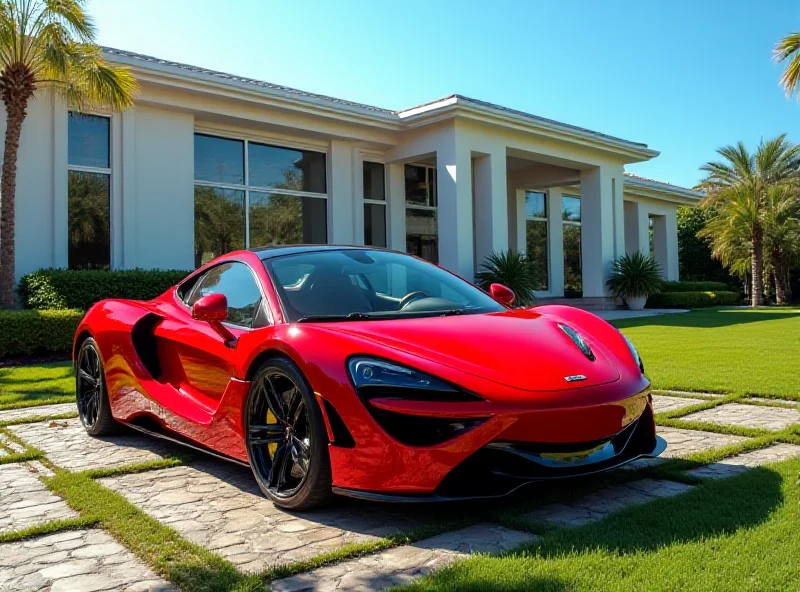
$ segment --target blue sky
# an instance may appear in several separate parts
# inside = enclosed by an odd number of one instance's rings
[[[673,0],[666,2],[615,0],[508,1],[504,0],[281,0],[89,0],[88,9],[97,22],[101,44],[393,109],[407,108],[454,92],[647,144],[662,153],[656,160],[628,167],[632,172],[689,187],[700,179],[699,165],[715,157],[716,147],[741,140],[752,146],[762,139],[784,132],[800,143],[800,102],[786,99],[778,83],[781,68],[771,62],[771,48],[780,36],[800,26],[800,4],[786,0]]]

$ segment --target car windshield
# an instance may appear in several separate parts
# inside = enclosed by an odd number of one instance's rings
[[[264,265],[274,284],[289,322],[330,321],[401,318],[483,313],[504,311],[504,307],[478,288],[434,265],[413,257],[395,252],[364,249],[342,249],[313,251],[264,259]]]

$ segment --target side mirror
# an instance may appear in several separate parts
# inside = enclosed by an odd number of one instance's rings
[[[227,312],[228,308],[226,295],[216,293],[214,294],[209,294],[196,301],[192,307],[192,318],[199,321],[203,321],[211,323],[225,321],[227,317]]]
[[[490,285],[490,294],[495,300],[504,305],[511,306],[515,299],[515,294],[510,288],[498,283],[494,283]]]
[[[227,299],[225,295],[216,293],[218,294],[209,294],[196,301],[192,307],[191,313],[194,320],[208,322],[213,330],[217,332],[223,339],[226,346],[231,348],[235,347],[237,339],[233,333],[221,323],[227,319],[228,313]]]

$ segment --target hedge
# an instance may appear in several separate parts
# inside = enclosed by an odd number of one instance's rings
[[[684,292],[664,292],[650,296],[647,301],[646,306],[649,308],[684,308],[689,309],[715,306],[739,304],[743,298],[738,292],[724,291],[686,291]]]
[[[27,355],[61,353],[68,354],[71,350],[75,333],[84,313],[78,310],[0,310],[0,358]]]
[[[127,270],[123,271],[43,269],[24,276],[20,279],[18,291],[23,307],[30,309],[73,309],[88,310],[95,302],[108,298],[117,298],[146,300],[154,298],[182,280],[190,272],[175,270]]]
[[[736,288],[722,282],[706,281],[666,281],[662,283],[661,292],[737,292]]]

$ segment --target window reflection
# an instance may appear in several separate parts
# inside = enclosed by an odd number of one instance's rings
[[[110,178],[108,174],[68,171],[68,201],[69,237],[68,264],[70,269],[107,269],[110,265]]]
[[[422,210],[407,208],[406,215],[407,252],[427,260],[433,263],[438,263],[438,243],[437,214],[435,210]]]
[[[249,185],[256,187],[264,187],[321,193],[326,193],[326,173],[325,154],[317,152],[296,150],[250,142],[248,146],[248,163]]]
[[[195,186],[195,210],[194,214],[195,230],[195,265],[199,266],[222,254],[245,247],[245,217],[244,212],[245,196],[244,191],[214,187]]]
[[[109,146],[110,140],[110,119],[106,117],[70,112],[68,122],[68,165],[98,168],[110,168]]]
[[[244,184],[244,142],[240,140],[235,140],[199,134],[195,134],[194,156],[195,160],[195,180],[232,184]]]
[[[292,196],[252,192],[249,197],[250,207],[250,243],[253,247],[280,244],[311,244],[327,242],[326,229],[326,200],[321,198]]]

